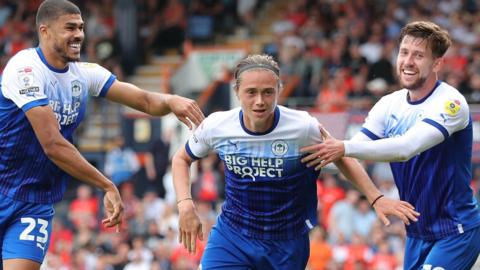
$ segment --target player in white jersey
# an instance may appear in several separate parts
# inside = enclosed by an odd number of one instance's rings
[[[305,269],[309,254],[308,231],[317,223],[316,212],[317,201],[315,184],[319,173],[312,168],[308,169],[300,161],[302,154],[298,151],[302,147],[321,140],[318,121],[306,112],[290,109],[277,105],[278,98],[281,88],[278,65],[270,56],[260,55],[252,55],[241,61],[237,66],[235,74],[235,92],[241,104],[241,108],[211,114],[196,130],[185,146],[176,153],[173,160],[173,179],[178,200],[180,240],[189,251],[194,252],[197,238],[203,239],[201,223],[196,213],[195,206],[192,200],[188,172],[192,161],[204,157],[211,151],[217,152],[225,167],[225,201],[222,207],[222,212],[210,235],[201,262],[201,269]],[[352,159],[346,158],[335,163],[343,173],[364,192],[371,202],[380,194],[359,163]],[[415,220],[415,212],[409,204],[395,200],[384,200],[374,206],[378,215],[387,223],[386,215],[394,214],[401,217],[404,221]]]
[[[118,81],[110,72],[96,64],[76,62],[80,59],[80,50],[84,37],[84,25],[79,8],[68,0],[46,0],[40,6],[37,13],[36,22],[40,42],[39,47],[20,51],[7,64],[2,77],[0,93],[0,175],[0,251],[2,262],[0,269],[13,270],[38,270],[48,249],[52,224],[53,204],[61,200],[69,175],[95,186],[105,191],[104,201],[107,217],[102,223],[109,227],[117,225],[121,222],[123,207],[119,193],[114,184],[84,159],[72,143],[73,133],[84,116],[88,96],[99,96],[123,104],[152,115],[160,116],[172,112],[189,127],[202,121],[204,116],[194,101],[181,97],[147,92],[131,84]]]
[[[404,269],[470,269],[475,262],[480,252],[480,214],[470,184],[471,179],[472,123],[468,105],[462,95],[453,87],[437,79],[437,73],[442,67],[444,54],[451,43],[448,33],[432,22],[411,22],[402,29],[396,66],[399,80],[404,89],[385,96],[372,108],[361,131],[349,141],[338,141],[331,137],[322,144],[307,147],[301,150],[313,153],[302,160],[310,166],[320,167],[342,156],[347,156],[376,161],[389,161],[401,199],[410,202],[421,215],[418,222],[406,226],[407,236],[404,264]]]

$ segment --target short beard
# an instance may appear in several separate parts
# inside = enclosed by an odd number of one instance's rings
[[[412,84],[408,86],[402,83],[401,76],[400,74],[397,74],[400,83],[403,88],[413,91],[420,89],[425,83],[427,79],[427,77],[421,77],[418,79]]]
[[[80,60],[80,58],[78,57],[69,57],[64,50],[55,44],[54,43],[53,48],[64,61],[68,63],[69,62],[75,62]]]

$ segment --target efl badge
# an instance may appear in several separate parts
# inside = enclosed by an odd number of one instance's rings
[[[458,112],[460,109],[460,101],[458,100],[446,100],[444,104],[444,109],[447,114],[451,116],[455,116]]]
[[[277,140],[273,142],[271,148],[272,148],[272,152],[277,156],[282,156],[286,154],[288,150],[288,145],[285,141],[281,140]]]
[[[30,67],[24,67],[17,70],[17,75],[21,86],[24,87],[28,87],[32,86],[34,78],[33,73],[33,69]]]

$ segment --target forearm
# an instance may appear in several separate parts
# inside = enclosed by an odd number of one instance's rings
[[[64,171],[73,177],[81,181],[106,191],[114,188],[114,184],[87,161],[71,143],[64,139],[55,143],[47,148],[46,152],[51,161]]]
[[[172,172],[173,182],[175,190],[177,201],[189,198],[192,198],[191,191],[191,187],[189,171],[191,162],[188,161],[181,153],[177,153],[174,157],[172,161]],[[183,149],[179,150],[184,152]]]
[[[374,184],[359,162],[352,158],[342,157],[344,158],[339,159],[335,164],[338,168],[344,175],[348,179],[365,195],[370,203],[382,194],[381,193]]]
[[[436,145],[444,140],[444,136],[438,129],[426,123],[421,122],[413,127],[401,136],[376,140],[374,141],[364,141],[356,140],[344,141],[345,151],[345,156],[368,160],[377,161],[393,162],[396,161],[405,161],[422,152]]]

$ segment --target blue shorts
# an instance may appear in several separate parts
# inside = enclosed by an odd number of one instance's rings
[[[426,241],[419,239],[407,237],[405,250],[404,267],[405,270],[436,270],[465,269],[471,269],[480,254],[480,226],[467,231],[461,234],[440,239],[436,241]]]
[[[253,270],[251,269],[266,270],[272,269],[279,270],[304,270],[306,266],[309,256],[309,239],[307,234],[297,239],[287,240],[265,240],[249,238],[237,232],[219,218],[218,217],[217,223],[212,229],[203,255],[199,269],[206,270],[214,269],[243,270]]]
[[[42,264],[49,245],[52,225],[52,221],[54,213],[54,209],[52,204],[42,204],[22,202],[14,200],[0,193],[0,224],[1,256],[2,260],[11,259],[28,259]]]

